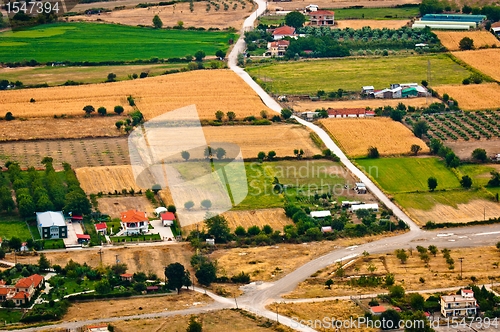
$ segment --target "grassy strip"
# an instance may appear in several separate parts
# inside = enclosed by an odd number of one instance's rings
[[[448,57],[453,61],[467,70],[482,77],[484,82],[493,82],[500,83],[500,82],[485,74],[458,58],[453,55],[454,54],[448,53],[443,54]]]

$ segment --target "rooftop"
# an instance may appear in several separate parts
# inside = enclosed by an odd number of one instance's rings
[[[174,220],[175,218],[175,217],[174,213],[170,212],[165,212],[160,215],[161,216],[161,220]]]
[[[279,35],[294,35],[295,33],[295,28],[288,26],[284,25],[286,26],[279,27],[275,29],[274,30],[272,34],[274,35],[272,36]]]
[[[317,15],[334,15],[334,12],[333,11],[323,10],[316,10],[318,11],[314,11],[309,13],[308,12],[309,16],[314,15],[312,16]]]
[[[104,222],[96,224],[95,225],[96,230],[102,230],[107,229],[107,224]]]
[[[48,211],[46,212],[37,212],[36,214],[37,218],[37,222],[40,227],[60,226],[64,226],[66,225],[64,217],[62,213],[63,212],[58,212]]]
[[[124,222],[133,222],[148,221],[148,219],[145,212],[140,211],[136,210],[128,210],[130,211],[122,212],[121,215],[121,221]]]

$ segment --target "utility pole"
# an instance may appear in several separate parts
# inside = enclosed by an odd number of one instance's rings
[[[460,279],[462,279],[462,262],[464,258],[463,257],[459,257],[461,258],[458,258],[460,262]]]
[[[119,262],[118,256],[120,255],[116,254],[115,255],[116,264],[120,263]]]
[[[276,309],[277,319],[277,323],[279,323],[279,313],[278,312],[279,304],[280,303],[276,302]]]
[[[101,247],[98,252],[98,253],[100,257],[100,263],[102,267],[102,256],[103,252]]]

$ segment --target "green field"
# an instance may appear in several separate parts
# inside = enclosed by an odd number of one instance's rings
[[[429,59],[431,64],[432,85],[453,84],[461,84],[462,80],[471,75],[469,71],[454,62],[444,54],[437,55],[413,56],[400,57],[398,56],[361,58],[349,58],[329,60],[304,61],[253,65],[246,69],[252,76],[257,78],[276,93],[285,94],[316,94],[318,90],[335,91],[339,88],[350,91],[360,91],[362,86],[373,85],[377,90],[389,87],[391,83],[400,82],[420,82],[427,79],[427,63]]]
[[[415,7],[399,8],[358,8],[334,9],[335,13],[335,20],[352,19],[406,19],[415,17],[419,15],[419,9],[416,5]]]
[[[8,324],[17,322],[21,319],[23,315],[23,311],[21,310],[11,310],[2,308],[1,310],[0,308],[0,321],[2,326],[5,322],[6,323]]]
[[[392,193],[397,193],[421,191],[428,191],[427,179],[432,176],[436,178],[438,183],[437,190],[446,189],[459,188],[460,184],[457,178],[449,169],[445,167],[444,163],[437,158],[411,158],[391,158],[369,159],[358,159],[357,163],[364,168],[366,172],[374,178],[385,191]]]
[[[236,34],[227,32],[198,31],[178,30],[166,30],[106,24],[84,23],[57,23],[55,24],[42,25],[16,32],[6,32],[0,33],[0,59],[4,62],[11,62],[35,59],[39,62],[64,61],[81,61],[100,62],[118,60],[130,61],[140,59],[184,57],[202,49],[208,55],[214,55],[216,51],[220,49],[225,50],[229,47],[228,43],[229,39],[236,39]]]
[[[9,239],[13,237],[16,237],[24,241],[31,238],[31,234],[25,222],[23,221],[6,221],[4,218],[0,217],[1,221],[0,222],[0,237],[5,239]]]
[[[466,190],[450,190],[446,191],[427,192],[411,193],[403,193],[395,194],[394,198],[397,203],[405,208],[410,208],[428,211],[438,204],[442,204],[456,208],[458,204],[465,204],[472,200],[479,200],[481,199],[488,200],[492,199],[489,193],[484,190],[464,191]],[[434,221],[438,222],[440,221],[436,220]]]
[[[473,181],[473,187],[486,186],[491,177],[490,171],[496,170],[494,166],[486,165],[480,165],[474,164],[476,165],[462,165],[458,167],[459,172],[463,175],[467,175],[471,177]]]
[[[188,65],[185,63],[176,63],[172,64],[158,64],[136,65],[104,66],[92,66],[88,67],[72,66],[58,66],[54,67],[50,66],[7,68],[0,68],[0,77],[13,82],[20,81],[25,85],[46,84],[51,85],[61,85],[70,80],[82,83],[100,83],[106,80],[108,73],[113,73],[117,75],[116,79],[117,81],[130,79],[129,75],[135,74],[140,75],[141,72],[148,72],[149,76],[154,76],[162,74],[167,70],[184,68]]]

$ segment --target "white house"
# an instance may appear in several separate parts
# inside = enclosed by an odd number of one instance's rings
[[[272,31],[273,38],[276,42],[276,40],[280,40],[286,37],[294,37],[295,35],[295,28],[288,26],[285,25],[277,28]]]
[[[369,210],[378,211],[378,204],[374,203],[372,204],[366,204],[352,205],[350,209],[351,209],[352,212],[356,212],[355,211],[364,209]]]
[[[310,216],[314,218],[323,218],[329,216],[331,216],[331,212],[329,210],[326,210],[322,211],[312,211],[310,212]]]
[[[37,221],[37,225],[40,235],[42,239],[59,239],[68,237],[67,232],[67,226],[62,212],[46,211],[48,212],[37,212],[36,215]]]
[[[135,210],[129,210],[121,213],[121,226],[124,231],[127,235],[135,234],[139,234],[148,232],[149,224],[149,220],[147,217],[146,212],[139,211]]]
[[[441,296],[441,313],[444,317],[463,316],[472,316],[476,314],[478,305],[472,290],[462,289],[460,295],[447,295]]]
[[[175,220],[175,216],[174,213],[170,212],[165,212],[160,215],[161,221],[163,226],[170,226],[172,225],[174,220]]]

